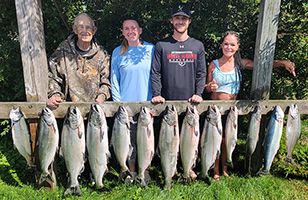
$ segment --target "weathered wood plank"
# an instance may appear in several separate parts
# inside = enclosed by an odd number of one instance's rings
[[[275,49],[277,31],[281,0],[262,0],[260,6],[260,10],[258,24],[256,43],[255,49],[253,74],[251,90],[251,99],[256,100],[265,100],[269,99],[270,88],[272,71]]]
[[[253,74],[251,92],[251,100],[268,100],[270,95],[270,88],[273,65],[274,56],[277,31],[281,0],[262,0],[260,5],[260,9],[257,34],[255,50]],[[260,130],[259,137],[260,139],[257,145],[255,152],[252,156],[251,161],[251,166],[245,166],[251,168],[251,174],[253,175],[262,167],[263,151],[262,142],[265,135],[265,131],[267,120],[262,120]],[[247,168],[243,171],[249,171]]]
[[[239,115],[244,115],[248,114],[253,111],[255,105],[260,105],[262,112],[262,114],[266,114],[273,109],[273,107],[277,105],[281,106],[283,110],[287,113],[289,105],[290,106],[292,102],[297,104],[302,115],[303,114],[308,114],[308,100],[277,100],[259,101],[241,100],[236,101],[204,101],[197,105],[197,109],[201,115],[205,115],[209,105],[217,105],[222,113],[223,114],[227,114],[229,109],[231,105],[237,106],[239,110]],[[115,102],[107,101],[109,102],[98,103],[104,110],[107,117],[113,117],[117,110],[120,105],[124,106],[128,111],[130,116],[132,116],[139,112],[142,106],[148,107],[150,109],[154,116],[159,116],[163,112],[167,105],[173,104],[176,108],[179,114],[184,114],[187,106],[191,106],[192,104],[186,101],[167,101],[164,103],[155,105],[148,101],[138,102]],[[39,118],[42,109],[46,107],[46,103],[42,102],[0,102],[0,119],[8,119],[12,106],[16,107],[20,107],[23,112],[25,113],[26,117],[32,119]],[[90,105],[97,102],[63,102],[57,109],[53,111],[57,119],[58,118],[64,118],[65,115],[69,106],[77,106],[80,110],[84,117],[90,110]]]
[[[43,20],[40,0],[15,0],[16,10],[18,25],[19,32],[21,53],[23,68],[25,87],[26,96],[28,101],[47,101],[48,78],[48,67],[45,46]]]

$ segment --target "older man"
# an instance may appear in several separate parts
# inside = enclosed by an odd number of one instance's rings
[[[87,13],[81,13],[76,16],[73,27],[74,34],[70,35],[67,39],[60,44],[49,60],[49,84],[47,105],[52,108],[57,108],[63,100],[70,101],[79,102],[94,101],[101,102],[111,97],[111,86],[109,80],[110,56],[106,50],[102,47],[94,37],[97,29],[92,18]]]

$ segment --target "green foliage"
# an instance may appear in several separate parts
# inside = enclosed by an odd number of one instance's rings
[[[14,1],[8,0],[0,0],[1,9],[0,14],[0,70],[0,101],[25,101],[25,93],[23,77],[23,70],[21,62],[20,46],[19,42],[18,29],[16,17],[15,5]]]

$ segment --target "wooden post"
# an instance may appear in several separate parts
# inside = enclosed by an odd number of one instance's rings
[[[251,93],[251,100],[267,100],[269,99],[271,79],[273,62],[274,58],[276,37],[280,8],[280,0],[262,0],[260,5],[260,9],[257,34],[255,50],[254,64]],[[263,151],[262,144],[265,133],[266,124],[269,121],[265,120],[260,121],[262,122],[259,135],[259,140],[255,152],[252,156],[251,160],[252,160],[250,168],[251,170],[251,175],[254,175],[262,166]],[[247,167],[244,171],[248,172]]]
[[[15,0],[17,18],[18,22],[19,35],[20,39],[21,57],[22,58],[25,87],[26,97],[28,102],[46,102],[47,98],[48,80],[48,66],[45,47],[44,31],[41,4],[41,0]],[[30,120],[30,133],[33,140],[32,150],[33,152],[33,166],[39,166],[37,149],[35,144],[37,137],[36,131],[37,133],[38,120],[32,119],[34,120]],[[57,183],[49,183],[52,191]],[[38,178],[36,175],[36,181]],[[51,169],[52,172],[52,166]]]

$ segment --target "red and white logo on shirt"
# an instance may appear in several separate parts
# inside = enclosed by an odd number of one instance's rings
[[[195,62],[193,61],[197,59],[197,54],[195,54],[191,51],[174,51],[176,52],[171,52],[171,54],[168,54],[166,55],[168,60],[169,60],[169,63],[177,63],[182,67],[188,62]]]

